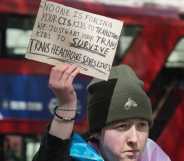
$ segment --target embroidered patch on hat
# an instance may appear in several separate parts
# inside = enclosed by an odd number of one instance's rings
[[[133,99],[129,98],[128,98],[127,102],[124,104],[124,108],[127,110],[130,110],[133,106],[133,108],[138,106],[138,105]]]

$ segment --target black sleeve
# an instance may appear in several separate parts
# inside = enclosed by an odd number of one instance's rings
[[[36,154],[33,159],[33,161],[71,161],[71,157],[69,157],[69,152],[70,140],[63,140],[51,135],[47,132],[43,137],[41,141],[41,144],[39,150]]]

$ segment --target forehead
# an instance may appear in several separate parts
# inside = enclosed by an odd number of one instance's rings
[[[121,120],[113,122],[107,126],[110,127],[108,126],[112,127],[110,126],[115,126],[120,125],[124,123],[134,123],[143,122],[148,123],[148,121],[144,119],[138,118],[134,118],[136,119],[131,119]]]

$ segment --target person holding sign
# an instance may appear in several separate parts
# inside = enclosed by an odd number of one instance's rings
[[[53,67],[50,74],[49,85],[59,101],[58,105],[55,109],[55,114],[51,123],[48,129],[42,140],[39,150],[33,159],[33,161],[108,161],[170,161],[169,157],[167,156],[155,142],[148,138],[149,134],[149,130],[152,124],[152,109],[150,100],[143,89],[143,82],[139,79],[131,68],[126,65],[113,66],[108,81],[93,79],[88,86],[88,98],[87,105],[89,126],[88,135],[83,136],[83,137],[73,131],[74,123],[77,107],[77,100],[76,93],[73,87],[72,83],[74,79],[80,72],[77,66],[65,64],[67,65]]]

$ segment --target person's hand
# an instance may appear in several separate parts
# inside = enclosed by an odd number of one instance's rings
[[[65,65],[56,66],[52,68],[50,73],[49,80],[49,86],[56,96],[59,102],[59,106],[68,106],[68,108],[76,108],[77,106],[77,99],[75,90],[73,86],[73,81],[76,76],[77,75],[81,72],[80,71],[78,67],[74,65],[64,64]]]

